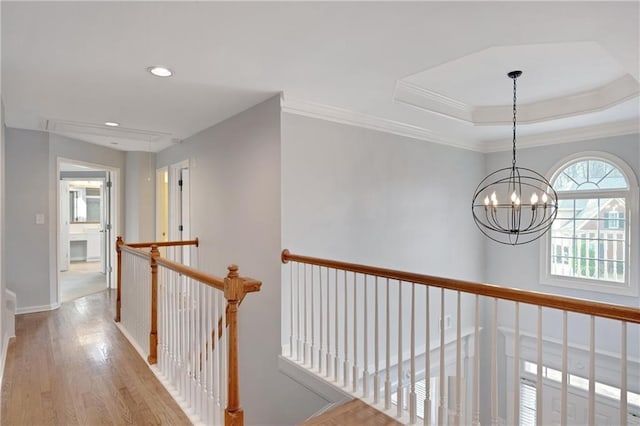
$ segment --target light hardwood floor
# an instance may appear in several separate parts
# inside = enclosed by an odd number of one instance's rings
[[[182,425],[191,423],[114,324],[114,294],[105,291],[63,304],[61,308],[51,312],[20,315],[16,317],[16,338],[10,343],[2,386],[2,398],[0,419],[2,425],[44,425],[163,424]]]
[[[358,399],[355,399],[318,416],[301,423],[301,426],[354,426],[358,425],[379,426],[394,426],[402,424]]]

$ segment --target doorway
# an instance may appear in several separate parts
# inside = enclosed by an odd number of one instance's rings
[[[112,252],[113,250],[112,235],[114,212],[112,192],[115,172],[105,167],[64,160],[59,160],[59,219],[58,300],[62,303],[112,288],[113,284]]]

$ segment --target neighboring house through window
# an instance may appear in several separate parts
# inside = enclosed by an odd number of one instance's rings
[[[631,260],[637,257],[637,231],[631,232],[638,225],[629,223],[636,217],[638,208],[637,191],[637,181],[631,169],[619,159],[604,153],[589,153],[563,161],[553,172],[551,183],[558,194],[559,205],[557,217],[545,239],[541,253],[542,282],[546,284],[619,294],[636,295],[638,290],[636,270],[638,266]]]

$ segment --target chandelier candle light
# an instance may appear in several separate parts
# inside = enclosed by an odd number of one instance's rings
[[[521,245],[537,240],[549,230],[557,215],[558,201],[557,194],[548,181],[540,174],[530,169],[516,166],[516,79],[522,75],[522,71],[513,71],[508,73],[508,77],[513,79],[513,140],[512,163],[511,167],[500,169],[490,174],[482,180],[476,189],[472,202],[472,210],[474,221],[483,234],[497,242],[510,245]]]

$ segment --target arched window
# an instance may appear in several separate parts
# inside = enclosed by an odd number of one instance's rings
[[[638,286],[635,271],[637,267],[632,256],[637,260],[637,224],[631,222],[637,220],[637,181],[630,168],[617,158],[603,153],[591,153],[594,155],[583,155],[563,162],[555,171],[550,181],[558,194],[559,204],[557,217],[546,237],[542,253],[543,283],[587,290],[632,295],[637,294]]]

